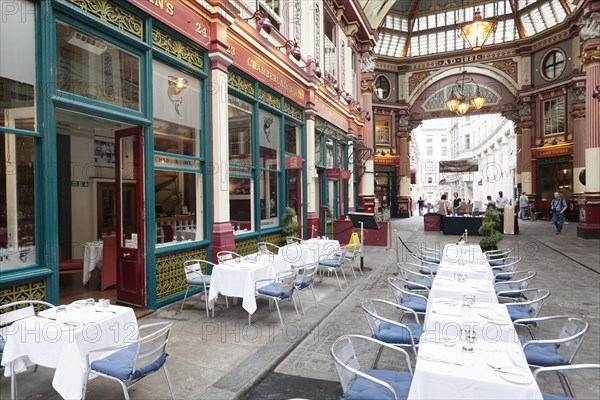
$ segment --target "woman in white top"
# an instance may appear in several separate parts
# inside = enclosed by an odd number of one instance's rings
[[[447,196],[445,193],[438,202],[437,205],[438,209],[438,213],[441,217],[440,218],[440,230],[444,231],[444,226],[445,218],[448,213],[450,209],[449,203],[447,200]]]

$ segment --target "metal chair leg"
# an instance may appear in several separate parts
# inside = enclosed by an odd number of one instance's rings
[[[313,285],[312,284],[309,286],[315,303],[316,308],[318,308],[318,305],[316,297],[313,289]]]
[[[344,290],[343,289],[341,284],[341,280],[340,282],[336,269],[334,269],[334,272],[340,288],[340,291]]]
[[[278,303],[276,300],[275,303],[277,310],[280,320],[282,326],[284,326],[284,325],[281,313],[280,314],[280,309],[278,305]]]
[[[300,304],[302,312],[302,313],[305,317],[305,312],[303,307],[303,303],[302,302],[299,294],[299,290],[296,289],[295,291],[298,297]]]
[[[184,297],[184,299],[183,299],[181,307],[180,312],[182,312],[187,296],[188,292],[190,288],[190,287],[188,284]]]
[[[291,295],[293,301],[296,312],[298,319],[298,320],[302,319],[300,317],[296,303],[296,301],[294,297],[294,295],[292,292],[292,297]],[[299,298],[299,294],[297,292],[296,294],[298,295],[298,299]],[[304,310],[302,310],[303,312],[304,315]]]
[[[165,374],[171,397],[172,400],[175,400],[175,397],[172,386],[167,369],[166,364],[162,366]]]

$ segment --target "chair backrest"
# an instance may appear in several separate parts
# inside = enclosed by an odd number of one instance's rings
[[[224,262],[230,260],[235,260],[239,263],[241,261],[242,257],[241,255],[235,252],[231,251],[225,251],[225,250],[217,253],[217,258],[219,262]]]
[[[317,271],[318,263],[314,263],[307,266],[298,269],[298,273],[301,277],[301,283],[307,283],[312,282]],[[297,280],[296,283],[298,283]]]
[[[351,339],[350,337],[341,337],[332,345],[331,352],[334,360],[334,364],[342,386],[343,392],[346,393],[357,376],[352,370],[361,370],[361,366]]]
[[[415,293],[405,288],[409,285],[415,285],[414,283],[400,277],[393,277],[388,279],[388,283],[396,300],[397,304],[401,304],[402,299],[408,297],[419,297],[427,300],[427,297],[417,293]],[[423,286],[423,290],[428,289]],[[418,289],[421,290],[421,288]]]
[[[5,337],[8,326],[16,321],[33,316],[37,314],[35,307],[55,308],[55,306],[47,302],[34,300],[26,300],[22,301],[19,301],[6,304],[0,306],[0,311],[7,309],[12,309],[12,310],[0,313],[0,336]]]
[[[302,243],[302,239],[295,237],[286,237],[286,244],[293,244],[297,243],[300,244]]]
[[[102,252],[101,290],[103,290],[117,283],[117,275],[116,271],[117,257],[117,242],[116,235],[102,236],[103,245]]]
[[[168,242],[172,242],[174,239],[174,229],[172,225],[168,224],[162,224],[163,233],[164,235],[163,242],[167,243]]]
[[[510,260],[508,263],[506,261],[505,263],[502,267],[502,270],[505,272],[512,272],[516,271],[519,263],[520,263],[521,259],[522,258],[515,258]],[[507,261],[509,260],[508,258]]]
[[[285,293],[291,290],[295,290],[296,276],[298,275],[294,273],[290,273],[279,277],[279,279],[282,284],[281,293]]]
[[[274,255],[279,254],[280,247],[272,243],[268,242],[258,242],[257,245],[259,254],[265,254]]]
[[[148,365],[159,359],[162,355],[166,353],[166,348],[169,338],[173,322],[160,322],[146,325],[139,326],[140,334],[147,330],[152,330],[152,332],[144,336],[140,336],[137,342],[137,350],[133,366],[132,373],[135,373],[135,371]]]
[[[550,294],[550,290],[543,288],[534,288],[532,289],[527,289],[523,290],[524,294],[532,293],[532,295],[528,297],[529,301],[529,306],[531,318],[537,317],[545,301]]]
[[[378,333],[381,324],[381,320],[377,317],[379,317],[374,302],[370,299],[364,299],[361,305],[366,319],[371,329],[373,334]]]
[[[187,279],[192,279],[204,276],[204,275],[208,275],[212,272],[212,268],[216,265],[208,261],[197,259],[190,260],[186,260],[183,264],[185,274]],[[209,272],[209,265],[211,270]]]
[[[570,364],[573,360],[589,328],[589,324],[585,319],[577,317],[566,317],[563,327],[559,335],[558,339],[563,339],[572,337],[573,339],[563,344],[561,347],[565,348],[568,362]]]
[[[534,379],[538,380],[538,376],[541,374],[552,373],[560,373],[565,376],[572,371],[585,372],[581,370],[592,370],[589,372],[593,372],[593,375],[589,374],[583,374],[587,376],[578,376],[578,380],[582,382],[586,382],[588,377],[592,380],[598,381],[598,373],[600,373],[600,364],[575,364],[573,365],[566,365],[547,367],[536,368],[533,372]],[[567,384],[563,386],[564,394],[570,398],[574,398],[578,397],[573,392],[571,385],[566,380]],[[598,398],[598,386],[595,384],[595,395],[593,392],[589,398]],[[538,383],[541,383],[545,380],[539,380]],[[556,398],[564,398],[560,396],[556,396]]]

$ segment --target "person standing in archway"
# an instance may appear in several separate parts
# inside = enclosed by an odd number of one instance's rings
[[[421,196],[417,202],[418,204],[419,214],[421,216],[423,216],[423,210],[425,201],[424,201]]]

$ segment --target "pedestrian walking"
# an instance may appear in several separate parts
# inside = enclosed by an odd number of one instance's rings
[[[527,220],[529,217],[529,200],[525,192],[523,192],[521,196],[519,198],[520,216],[522,220]]]
[[[418,203],[419,215],[422,216],[423,216],[423,210],[425,201],[420,197],[417,203]]]
[[[558,192],[554,192],[554,198],[551,202],[552,221],[556,228],[556,233],[557,235],[561,233],[565,219],[564,213],[567,208],[567,202],[562,198],[562,194]]]

